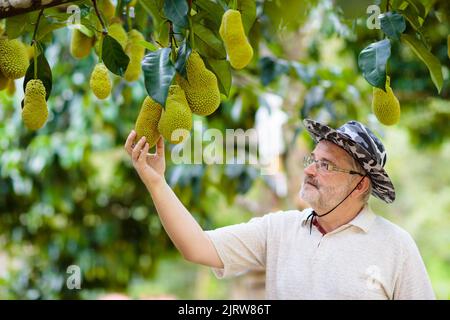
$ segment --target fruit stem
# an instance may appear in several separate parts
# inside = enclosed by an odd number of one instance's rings
[[[130,5],[128,4],[127,3],[126,8],[127,22],[127,26],[129,32],[132,28],[132,20],[130,14]]]
[[[233,0],[232,3],[232,8],[233,10],[237,10],[237,0]]]
[[[191,12],[192,0],[188,0],[189,8],[188,14],[189,30],[189,36],[190,44],[192,49],[195,49],[195,35],[193,26],[191,16]]]
[[[41,17],[43,14],[44,8],[42,8],[39,13],[37,19],[34,30],[33,34],[32,43],[34,51],[34,58],[33,56],[34,64],[34,79],[37,79],[37,43],[36,38],[37,32]]]
[[[102,32],[103,34],[107,34],[107,30],[105,25],[103,19],[102,19],[98,9],[96,0],[92,0],[95,11],[96,14],[99,20],[102,27]]]
[[[173,47],[173,43],[175,40],[175,44],[176,46],[176,42],[173,29],[173,24],[170,20],[168,21],[169,25],[169,48],[171,49],[171,53],[172,55],[173,61],[176,61],[176,49],[174,45]]]
[[[117,17],[121,17],[122,15],[123,5],[122,0],[118,0],[117,3],[117,7],[116,5],[114,16]]]

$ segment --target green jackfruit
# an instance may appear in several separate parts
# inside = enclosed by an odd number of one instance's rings
[[[241,69],[247,66],[253,58],[253,50],[245,34],[240,12],[236,10],[229,9],[224,13],[219,30],[220,35],[224,41],[225,47],[231,66],[236,69]]]
[[[139,79],[142,70],[141,66],[141,62],[145,54],[145,48],[137,42],[145,40],[143,35],[137,30],[133,29],[128,34],[128,42],[125,51],[128,56],[129,56],[130,60],[126,71],[123,77],[128,81],[135,81]]]
[[[5,89],[7,86],[8,85],[9,79],[5,77],[1,71],[0,69],[0,91]]]
[[[98,7],[99,11],[103,13],[103,15],[107,20],[108,21],[115,16],[115,7],[111,1],[109,0],[98,0]]]
[[[120,19],[114,17],[111,21],[111,23],[107,29],[108,31],[108,35],[115,39],[117,41],[118,41],[124,51],[125,49],[127,44],[128,38],[128,36],[126,32],[121,23]],[[97,54],[99,53],[99,49],[100,41],[95,42],[95,50]]]
[[[30,60],[34,58],[34,47],[33,45],[29,45],[25,47],[27,47],[28,60]]]
[[[37,79],[38,80],[31,80],[26,84],[24,102],[24,106],[22,110],[22,118],[26,127],[31,130],[37,130],[41,128],[45,123],[47,121],[48,115],[47,105],[45,100],[46,92],[45,88],[41,80]]]
[[[10,40],[4,39],[0,41],[0,69],[7,78],[12,79],[16,79],[20,78],[24,76],[29,65],[28,54],[26,46],[20,41],[16,39]]]
[[[93,45],[93,37],[89,37],[77,29],[74,29],[72,35],[70,49],[70,51],[73,57],[80,59],[85,57],[88,56]]]
[[[187,80],[180,76],[177,76],[177,82],[185,92],[186,98],[193,113],[200,115],[210,115],[220,106],[220,92],[217,79],[214,73],[207,69],[201,57],[196,51],[193,51],[189,57],[186,68]]]
[[[160,119],[162,111],[161,105],[154,101],[151,97],[147,96],[142,104],[141,109],[135,124],[136,137],[135,141],[137,142],[142,136],[146,136],[146,142],[152,147],[155,145],[160,135],[158,128],[158,123]]]
[[[91,75],[90,82],[90,86],[94,94],[100,99],[105,99],[111,94],[112,84],[108,73],[108,69],[106,67],[103,63],[98,63],[95,67]]]
[[[395,124],[399,121],[400,117],[400,104],[398,100],[395,96],[390,86],[390,79],[391,78],[387,77],[386,84],[386,92],[378,88],[373,87],[373,94],[372,107],[373,111],[377,118],[382,124],[387,125],[391,125]]]
[[[114,19],[114,21],[109,25],[108,30],[108,34],[112,37],[119,42],[123,49],[125,50],[127,44],[128,38],[128,36],[125,30],[122,25],[120,20],[116,19]]]
[[[185,94],[179,85],[171,85],[166,103],[166,108],[162,112],[158,125],[158,130],[166,140],[170,141],[170,143],[176,144],[182,142],[186,137],[183,132],[176,132],[177,129],[183,129],[190,131],[192,127],[192,113],[185,96]],[[175,136],[171,136],[175,131]]]

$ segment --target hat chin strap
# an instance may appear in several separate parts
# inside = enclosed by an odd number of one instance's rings
[[[347,196],[343,199],[334,207],[332,209],[325,213],[320,215],[318,214],[313,210],[308,216],[306,220],[308,223],[308,221],[311,217],[310,226],[310,234],[311,234],[314,217],[322,217],[327,215],[333,211],[347,199],[356,189],[363,180],[367,175],[366,173]]]

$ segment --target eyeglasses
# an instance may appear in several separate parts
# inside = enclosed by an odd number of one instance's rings
[[[323,172],[329,172],[334,171],[347,173],[352,174],[356,174],[362,176],[363,176],[363,174],[359,172],[351,170],[342,169],[337,167],[325,160],[315,160],[312,155],[308,155],[304,157],[304,166],[305,168],[309,167],[312,163],[315,163],[316,169],[317,170]]]

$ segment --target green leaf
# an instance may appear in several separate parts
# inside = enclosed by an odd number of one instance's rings
[[[416,14],[417,15],[423,18],[425,18],[426,14],[426,11],[424,5],[418,0],[404,0],[410,5],[408,6],[412,8],[415,10]]]
[[[45,38],[46,35],[57,29],[59,29],[67,26],[67,22],[59,22],[55,21],[55,19],[44,17],[42,17],[40,21],[36,37],[36,40],[40,41]]]
[[[404,17],[401,14],[388,12],[383,14],[379,16],[381,28],[386,35],[391,39],[400,40],[399,35],[405,31],[406,25]]]
[[[18,37],[23,33],[27,30],[26,29],[29,19],[28,20],[28,15],[18,15],[16,16],[7,18],[6,20],[6,24],[5,28],[9,39],[14,39]]]
[[[198,46],[197,38],[203,41],[201,51],[204,51],[204,55],[212,57],[219,59],[226,59],[226,52],[222,40],[211,30],[207,28],[200,24],[196,24],[194,27],[195,37],[196,37],[195,42]]]
[[[256,2],[253,0],[238,0],[237,4],[237,8],[241,13],[242,22],[243,24],[246,35],[248,35],[249,32],[256,18]]]
[[[423,20],[419,20],[419,16],[415,14],[414,10],[409,6],[404,10],[399,10],[399,11],[408,21],[411,25],[416,31],[420,29],[423,22]]]
[[[109,35],[105,35],[103,39],[102,50],[102,59],[106,67],[113,73],[119,76],[123,76],[126,70],[130,60],[128,56],[125,53],[122,47],[119,42]]]
[[[172,23],[184,28],[188,27],[187,13],[188,15],[188,5],[186,0],[165,0],[164,5],[164,14]]]
[[[289,70],[289,64],[285,61],[281,59],[277,60],[271,57],[264,57],[260,59],[259,63],[261,70],[261,81],[264,87],[268,85],[278,77],[283,74],[287,73]]]
[[[52,90],[52,72],[49,64],[44,54],[40,53],[37,57],[37,79],[41,80],[46,90],[46,99],[47,101]],[[30,64],[26,72],[23,84],[23,89],[25,90],[27,82],[34,79],[34,59],[30,59]]]
[[[406,34],[402,34],[401,37],[402,42],[406,43],[411,49],[415,54],[418,57],[423,61],[429,70],[432,80],[436,87],[439,93],[441,91],[443,83],[443,79],[442,68],[441,64],[437,58],[431,53],[421,41],[414,37],[410,35]]]
[[[154,52],[151,52],[145,56],[142,62],[142,67],[144,75],[146,89],[149,95],[154,100],[165,107],[165,104],[170,86],[176,73],[176,70],[170,58],[171,50],[170,48],[162,48]]]
[[[73,29],[78,29],[80,32],[89,37],[93,37],[94,35],[94,31],[86,26],[82,24],[77,24],[79,25],[73,25]]]
[[[231,69],[230,65],[228,61],[223,59],[217,59],[209,58],[204,60],[207,65],[209,70],[211,70],[215,74],[218,81],[219,88],[221,93],[228,97],[230,90],[232,82],[232,78]]]
[[[360,0],[356,1],[352,0],[335,0],[335,5],[341,8],[342,10],[343,17],[346,19],[355,19],[366,16],[366,11],[368,7],[372,4],[374,4],[374,0]]]
[[[159,49],[153,44],[144,40],[141,40],[136,43],[140,45],[141,45],[150,51],[155,51]]]
[[[216,27],[220,27],[221,22],[224,11],[221,5],[211,0],[198,0],[194,2],[200,10],[199,10],[202,14],[205,13],[204,17],[213,22]]]
[[[175,63],[175,68],[178,73],[184,78],[186,78],[186,64],[192,50],[188,43],[185,39],[179,49],[176,62]]]
[[[358,65],[363,73],[363,77],[373,86],[385,90],[386,76],[386,65],[387,61],[390,56],[391,52],[391,45],[389,39],[386,39],[373,43],[361,51],[358,57]]]

